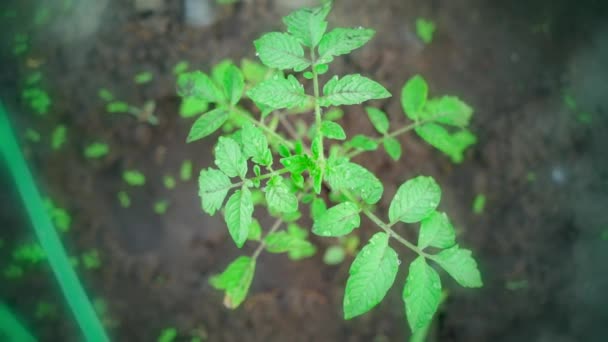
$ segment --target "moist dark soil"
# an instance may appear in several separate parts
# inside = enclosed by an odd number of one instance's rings
[[[255,58],[252,41],[264,32],[282,29],[280,19],[289,9],[312,1],[249,0],[218,8],[212,25],[195,29],[184,24],[182,3],[167,1],[161,10],[140,12],[128,0],[97,1],[72,17],[56,18],[41,29],[22,23],[21,14],[2,23],[6,43],[14,32],[26,30],[33,37],[28,55],[15,58],[3,43],[1,59],[1,94],[21,138],[27,126],[38,129],[45,138],[59,122],[68,126],[68,143],[57,153],[46,143],[21,142],[42,191],[71,213],[74,228],[63,236],[68,249],[75,253],[96,247],[104,264],[97,270],[77,269],[91,296],[105,299],[112,321],[107,328],[115,341],[154,341],[165,327],[177,327],[180,341],[188,341],[193,331],[211,341],[406,341],[409,335],[400,290],[407,273],[402,267],[395,286],[377,308],[361,317],[344,322],[341,311],[343,291],[352,257],[337,267],[322,263],[323,250],[333,242],[312,237],[320,252],[312,258],[294,263],[285,256],[262,254],[247,301],[234,312],[222,306],[222,293],[211,288],[207,280],[239,255],[252,253],[254,245],[236,249],[220,216],[210,217],[201,212],[196,180],[199,169],[212,165],[212,138],[188,145],[184,142],[192,121],[179,117],[172,67],[182,59],[205,71],[222,59]],[[461,288],[447,277],[441,277],[450,294],[441,308],[428,340],[437,341],[604,341],[608,333],[607,257],[608,147],[608,14],[604,1],[528,1],[524,2],[415,0],[337,1],[330,17],[330,26],[362,26],[377,29],[377,36],[364,48],[331,64],[335,74],[360,73],[377,80],[397,95],[406,79],[419,73],[429,80],[431,95],[455,94],[475,108],[473,129],[479,140],[458,166],[413,135],[400,137],[405,154],[397,164],[381,152],[358,156],[356,161],[374,171],[386,186],[378,211],[384,214],[398,185],[419,173],[435,177],[443,189],[442,210],[448,211],[458,229],[460,243],[475,252],[486,285],[479,290]],[[2,299],[15,309],[43,342],[80,340],[78,329],[48,268],[39,266],[21,279],[1,282]],[[0,211],[1,260],[10,260],[10,247],[33,238],[24,210],[5,168],[1,169]],[[33,116],[20,99],[20,88],[32,64],[39,63],[54,103],[47,117]],[[155,100],[161,124],[155,126],[139,123],[130,116],[108,114],[96,92],[104,87],[131,104]],[[118,203],[115,193],[126,188],[120,173],[129,168],[144,170],[148,180],[144,187],[129,189],[133,207],[124,210]],[[374,134],[361,106],[348,107],[342,122],[347,132]],[[194,177],[169,191],[162,184],[163,174],[178,175],[182,160],[194,162]],[[414,30],[417,17],[434,19],[438,30],[431,45],[422,44]],[[397,96],[376,104],[388,112],[395,128],[406,123]],[[83,147],[96,140],[108,142],[110,155],[94,161],[82,157]],[[59,306],[58,318],[35,320],[35,305],[41,298]],[[486,211],[474,215],[470,204],[480,192],[487,196]],[[155,80],[145,85],[133,84],[134,74],[151,70]],[[8,1],[5,5],[24,13],[33,8],[33,1]],[[171,203],[165,216],[154,213],[153,203],[164,198]],[[376,229],[366,220],[357,233],[364,242]],[[575,98],[579,109],[573,110],[564,104],[565,93]],[[399,250],[405,265],[413,256],[406,250]],[[407,237],[416,237],[409,227],[397,227]],[[579,120],[580,110],[590,113],[591,122]]]

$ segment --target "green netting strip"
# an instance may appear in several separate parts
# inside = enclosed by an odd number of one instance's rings
[[[13,314],[10,310],[5,304],[0,302],[0,337],[3,341],[5,337],[7,342],[35,342],[36,340],[30,333]]]
[[[44,207],[42,199],[20,149],[16,139],[11,129],[7,114],[2,104],[0,102],[0,151],[6,160],[9,170],[13,177],[39,241],[46,253],[49,262],[67,301],[87,341],[98,342],[109,341],[107,336],[76,274],[72,268],[65,250]]]

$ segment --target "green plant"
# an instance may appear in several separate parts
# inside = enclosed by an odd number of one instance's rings
[[[109,146],[105,143],[98,142],[94,142],[86,146],[85,150],[84,151],[84,156],[88,159],[97,159],[106,156],[109,152]]]
[[[478,194],[474,199],[472,206],[472,210],[474,214],[479,215],[483,213],[485,209],[486,201],[486,196],[483,194]]]
[[[155,113],[156,109],[156,103],[153,101],[146,101],[143,106],[139,107],[120,100],[116,100],[113,94],[107,88],[101,88],[98,92],[98,97],[106,103],[106,111],[110,113],[124,113],[133,115],[138,121],[147,123],[153,125],[158,125],[158,118]],[[134,82],[138,84],[143,84],[151,81],[154,76],[150,73],[140,73],[134,78]]]
[[[392,159],[399,159],[402,153],[398,136],[411,131],[458,163],[463,160],[463,153],[477,138],[466,128],[474,110],[453,95],[428,99],[428,85],[420,75],[410,79],[402,89],[401,103],[405,113],[412,123],[392,131],[387,114],[374,107],[366,107],[369,119],[380,136],[355,135],[349,140],[346,132],[337,121],[343,114],[336,106],[357,105],[367,101],[385,99],[391,96],[390,92],[377,82],[358,74],[330,77],[321,88],[323,77],[335,57],[347,54],[368,42],[375,34],[374,30],[361,28],[336,28],[326,33],[330,4],[319,7],[295,11],[283,19],[288,31],[267,33],[254,42],[257,55],[271,72],[257,72],[257,80],[250,86],[246,85],[247,71],[227,61],[213,68],[211,76],[199,71],[184,73],[178,77],[178,94],[185,98],[197,98],[212,104],[212,109],[198,118],[190,130],[187,141],[193,142],[210,135],[222,128],[225,133],[218,138],[214,151],[216,167],[200,170],[199,189],[203,210],[211,216],[222,210],[231,238],[240,249],[249,240],[261,241],[251,255],[238,257],[220,274],[210,278],[211,286],[225,291],[224,304],[230,308],[237,308],[245,299],[254,275],[257,259],[261,252],[284,253],[295,260],[314,255],[316,248],[307,239],[308,232],[296,223],[303,216],[302,204],[310,206],[309,214],[313,220],[312,232],[318,236],[339,237],[348,235],[361,225],[362,215],[381,230],[370,238],[355,258],[347,280],[343,304],[345,318],[349,319],[367,312],[380,302],[394,283],[400,264],[399,256],[388,242],[398,242],[415,253],[416,258],[410,265],[403,292],[407,319],[413,332],[425,328],[431,320],[440,302],[442,288],[439,275],[428,262],[434,262],[464,287],[482,287],[481,277],[470,251],[456,244],[455,231],[446,214],[437,210],[441,197],[441,189],[432,177],[419,176],[402,183],[390,204],[387,221],[376,214],[375,206],[383,196],[384,185],[372,172],[350,159],[382,145]],[[263,235],[259,222],[252,217],[255,206],[265,207],[276,220]],[[408,241],[398,232],[402,223],[421,224],[417,243]],[[312,81],[312,94],[307,94],[298,74]],[[313,123],[299,117],[309,112],[312,107]],[[243,94],[256,105],[252,111],[248,110]]]
[[[422,18],[416,18],[416,32],[418,36],[425,44],[429,44],[432,42],[434,33],[436,29],[436,27],[433,21]]]
[[[123,179],[128,185],[133,186],[142,186],[145,184],[146,180],[145,175],[139,171],[135,170],[128,170],[124,172],[123,173]]]

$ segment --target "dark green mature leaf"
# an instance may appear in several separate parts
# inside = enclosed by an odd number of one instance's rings
[[[269,209],[282,213],[289,213],[297,211],[298,207],[298,200],[284,180],[281,176],[274,176],[269,180],[265,189],[266,199]]]
[[[368,311],[381,302],[394,282],[398,270],[399,260],[397,254],[388,244],[389,236],[385,233],[380,232],[375,234],[357,255],[349,271],[349,277],[347,281],[343,303],[345,319],[349,319],[362,314]]]
[[[335,105],[333,106],[359,104],[372,99],[381,99],[390,97],[392,95],[382,85],[370,79],[357,74],[352,74],[339,78],[336,76],[326,83],[323,89],[323,97],[319,99],[320,105],[325,106]]]
[[[420,75],[416,75],[408,80],[402,89],[401,96],[401,102],[403,110],[408,117],[413,120],[418,120],[421,112],[427,100],[428,92],[428,86],[425,80]]]
[[[208,102],[219,103],[223,102],[226,99],[223,93],[216,85],[210,77],[200,71],[189,72],[180,74],[177,81],[177,91],[179,96],[184,97],[194,97],[199,98]]]
[[[402,152],[401,145],[399,141],[395,138],[390,137],[386,137],[383,141],[383,145],[385,150],[390,157],[394,160],[396,161],[400,159]]]
[[[376,204],[380,199],[384,190],[381,182],[374,174],[362,166],[351,162],[343,162],[336,165],[329,163],[326,173],[326,178],[332,188],[337,191],[342,191],[346,190],[351,192],[356,196],[360,197],[367,204]]]
[[[252,124],[248,122],[242,126],[241,138],[244,143],[243,146],[243,151],[246,157],[252,157],[253,162],[266,166],[271,165],[273,160],[272,153],[269,148],[267,139],[263,132]]]
[[[443,97],[432,99],[428,101],[424,109],[424,112],[420,114],[420,119],[427,119],[448,125],[459,127],[465,127],[469,125],[469,122],[473,114],[473,109],[457,97],[453,96],[443,96]]]
[[[429,246],[441,248],[447,248],[453,246],[455,243],[455,231],[446,214],[436,211],[429,216],[422,220],[418,242],[418,248],[423,249]]]
[[[349,141],[346,144],[347,147],[352,147],[360,150],[367,151],[372,151],[377,149],[378,147],[378,143],[374,140],[364,135],[360,134],[359,134],[357,135],[356,135]]]
[[[242,178],[247,174],[247,162],[245,157],[242,153],[239,144],[234,139],[227,137],[220,137],[215,149],[215,163],[221,171],[222,170],[228,177],[236,177],[238,176]]]
[[[323,6],[312,8],[305,8],[295,11],[283,18],[283,22],[287,25],[287,30],[303,44],[308,47],[314,47],[318,44],[326,30],[327,24],[325,20],[331,8],[330,4],[328,3]]]
[[[383,111],[378,109],[374,107],[366,107],[365,109],[372,124],[377,131],[382,134],[387,134],[389,127],[389,120],[387,116]]]
[[[322,124],[321,129],[321,133],[326,137],[330,139],[343,140],[346,138],[346,134],[343,128],[338,124],[334,122],[330,121],[323,121]]]
[[[312,230],[315,234],[322,236],[343,236],[349,234],[355,228],[359,227],[360,223],[359,209],[357,205],[351,202],[344,202],[328,209],[319,216],[314,222]]]
[[[204,114],[195,121],[191,129],[187,138],[187,143],[189,143],[203,138],[213,133],[223,125],[229,117],[229,113],[226,109],[222,108],[217,108]]]
[[[214,215],[215,212],[220,209],[227,194],[231,183],[229,178],[224,173],[219,170],[210,168],[201,170],[199,177],[199,196],[201,197],[203,210],[210,215]]]
[[[236,105],[242,97],[244,88],[244,78],[243,74],[239,68],[232,64],[230,64],[226,69],[224,76],[223,83],[224,90],[227,97],[231,105]]]
[[[432,321],[433,316],[437,310],[441,299],[441,285],[440,278],[436,271],[430,266],[426,262],[424,257],[420,256],[410,264],[409,272],[402,295],[405,305],[406,316],[410,327],[413,332],[425,327]]]
[[[335,56],[347,54],[356,49],[366,44],[374,35],[375,31],[370,29],[356,28],[351,29],[347,28],[336,28],[322,37],[318,48],[319,56],[316,62],[318,64],[326,64],[331,62]]]
[[[474,134],[467,130],[462,130],[452,134],[448,132],[445,128],[437,124],[429,123],[418,127],[415,130],[418,135],[425,141],[445,154],[455,163],[461,163],[464,157],[463,155],[465,150],[470,146],[476,143],[477,140]]]
[[[471,251],[466,249],[460,249],[458,245],[456,245],[448,249],[444,250],[431,259],[435,261],[462,286],[471,288],[482,287],[483,285],[482,279],[475,260],[473,259]]]
[[[269,234],[265,239],[266,247],[267,251],[271,253],[283,253],[293,251],[311,250],[312,244],[308,241],[304,239],[289,233],[290,232],[282,231]]]
[[[250,190],[246,187],[242,187],[241,190],[237,190],[234,194],[231,195],[226,204],[225,209],[225,219],[229,232],[237,247],[241,248],[247,239],[249,232],[249,228],[252,222],[253,209],[254,209]]]
[[[399,221],[410,223],[418,222],[427,217],[436,209],[440,201],[441,195],[441,190],[439,186],[432,177],[418,176],[403,183],[399,188],[389,207],[389,219],[391,223],[395,223]]]
[[[247,93],[248,97],[256,102],[275,109],[288,108],[292,108],[300,106],[307,100],[307,96],[302,85],[297,80],[293,75],[289,75],[287,79],[277,76],[271,79],[264,81],[251,89]]]
[[[224,272],[219,275],[214,276],[210,278],[210,284],[215,288],[221,290],[225,290],[224,304],[227,308],[234,309],[242,303],[246,297],[255,272],[256,261],[250,257],[246,256],[240,256],[229,265]]]
[[[264,35],[254,42],[257,53],[261,61],[267,66],[283,70],[288,69],[293,69],[300,72],[310,65],[310,61],[304,57],[304,51],[298,40],[294,37],[286,33],[272,32]]]

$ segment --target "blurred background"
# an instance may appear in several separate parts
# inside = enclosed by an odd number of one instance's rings
[[[341,263],[329,262],[323,254],[335,241],[311,237],[318,249],[316,256],[295,263],[283,255],[261,255],[247,301],[234,312],[223,307],[221,292],[212,289],[207,280],[239,255],[251,253],[256,245],[236,249],[219,214],[211,218],[201,211],[196,179],[201,168],[212,165],[212,138],[188,145],[184,142],[194,118],[186,114],[175,90],[176,75],[186,70],[209,70],[221,60],[256,59],[252,41],[265,32],[284,29],[280,18],[298,7],[319,5],[314,0],[53,0],[3,0],[0,6],[0,96],[47,207],[76,270],[111,338],[116,341],[401,341],[410,338],[398,285],[376,309],[361,317],[345,322],[342,317],[342,295],[352,257],[347,255]],[[385,185],[385,194],[378,208],[384,213],[398,185],[419,173],[435,177],[443,189],[442,209],[449,212],[459,233],[459,243],[474,251],[486,285],[480,290],[463,289],[444,277],[449,292],[426,340],[432,341],[605,341],[608,337],[608,102],[608,3],[603,0],[539,0],[517,1],[449,0],[336,1],[329,17],[329,27],[360,26],[376,29],[376,37],[361,50],[333,62],[331,74],[360,73],[375,79],[396,95],[409,77],[419,73],[429,81],[431,95],[455,94],[475,108],[472,128],[479,140],[468,152],[463,163],[456,165],[414,135],[402,136],[403,158],[395,164],[384,153],[368,154],[355,160],[375,172]],[[0,301],[5,303],[40,341],[79,341],[82,337],[32,230],[22,202],[2,159],[0,169]],[[361,106],[346,107],[342,122],[348,133],[373,133]],[[406,122],[396,96],[379,104],[398,125]],[[136,170],[146,176],[143,186],[132,187],[123,180],[123,171]],[[376,230],[364,220],[356,235],[365,242]],[[124,113],[149,113],[159,121],[155,125]],[[402,282],[407,273],[402,269],[396,278]]]

